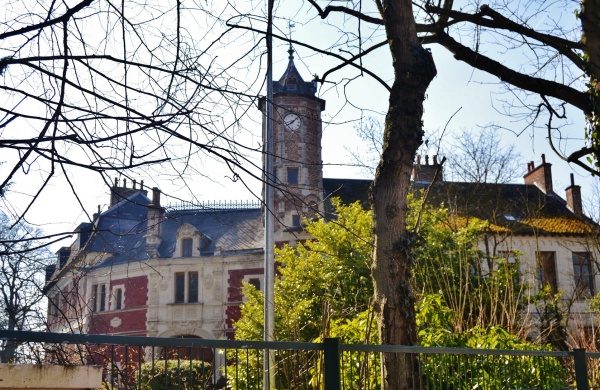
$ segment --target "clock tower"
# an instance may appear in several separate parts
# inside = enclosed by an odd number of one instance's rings
[[[279,80],[273,82],[273,163],[275,183],[274,204],[270,206],[275,218],[274,229],[276,242],[287,242],[310,237],[303,231],[302,224],[303,218],[312,218],[323,211],[323,175],[321,155],[321,144],[322,128],[321,113],[325,107],[325,101],[315,96],[317,89],[316,82],[305,82],[294,65],[294,50],[290,47],[289,52],[289,61],[285,71]],[[264,97],[258,105],[263,113],[263,135],[267,121]]]

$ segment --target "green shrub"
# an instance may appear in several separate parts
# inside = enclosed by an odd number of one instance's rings
[[[144,363],[141,368],[140,383],[140,388],[146,390],[194,389],[206,389],[211,388],[211,384],[212,372],[210,364],[199,360],[174,360],[164,360]]]

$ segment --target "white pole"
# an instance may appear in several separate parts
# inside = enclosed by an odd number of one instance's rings
[[[273,109],[272,40],[273,0],[267,0],[267,68],[266,124],[265,129],[264,144],[265,154],[264,158],[265,198],[265,215],[264,227],[265,231],[264,258],[264,341],[272,341],[274,332],[274,252],[273,227],[274,223],[273,212],[274,203],[273,198],[273,135]],[[270,350],[264,349],[264,362],[263,389],[270,390],[275,383],[271,383],[274,376],[274,368]]]

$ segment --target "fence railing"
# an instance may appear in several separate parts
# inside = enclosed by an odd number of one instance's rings
[[[0,331],[3,348],[0,352],[17,350],[13,360],[18,363],[70,365],[101,365],[106,389],[262,389],[265,369],[264,355],[268,351],[272,388],[279,389],[335,390],[348,389],[379,389],[382,357],[389,357],[412,389],[442,390],[451,389],[571,389],[584,390],[600,388],[600,354],[578,350],[570,351],[490,350],[459,348],[432,348],[401,346],[341,344],[338,339],[327,339],[322,343],[211,340],[196,338],[161,338],[7,331]]]
[[[223,209],[232,210],[259,209],[263,204],[258,200],[232,200],[230,201],[205,201],[197,203],[187,202],[168,204],[165,208],[170,211],[202,210],[225,210]]]

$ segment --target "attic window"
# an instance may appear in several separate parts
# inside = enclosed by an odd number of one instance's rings
[[[508,214],[504,214],[504,218],[508,221],[516,221],[517,219],[512,215]]]
[[[286,85],[288,90],[296,90],[297,88],[297,80],[295,77],[291,77],[287,80]]]
[[[193,243],[193,239],[191,238],[186,238],[182,240],[182,257],[192,257]]]
[[[178,230],[176,236],[176,247],[173,253],[173,257],[196,257],[200,256],[201,248],[205,246],[210,240],[199,232],[197,231],[195,227],[185,222]]]

